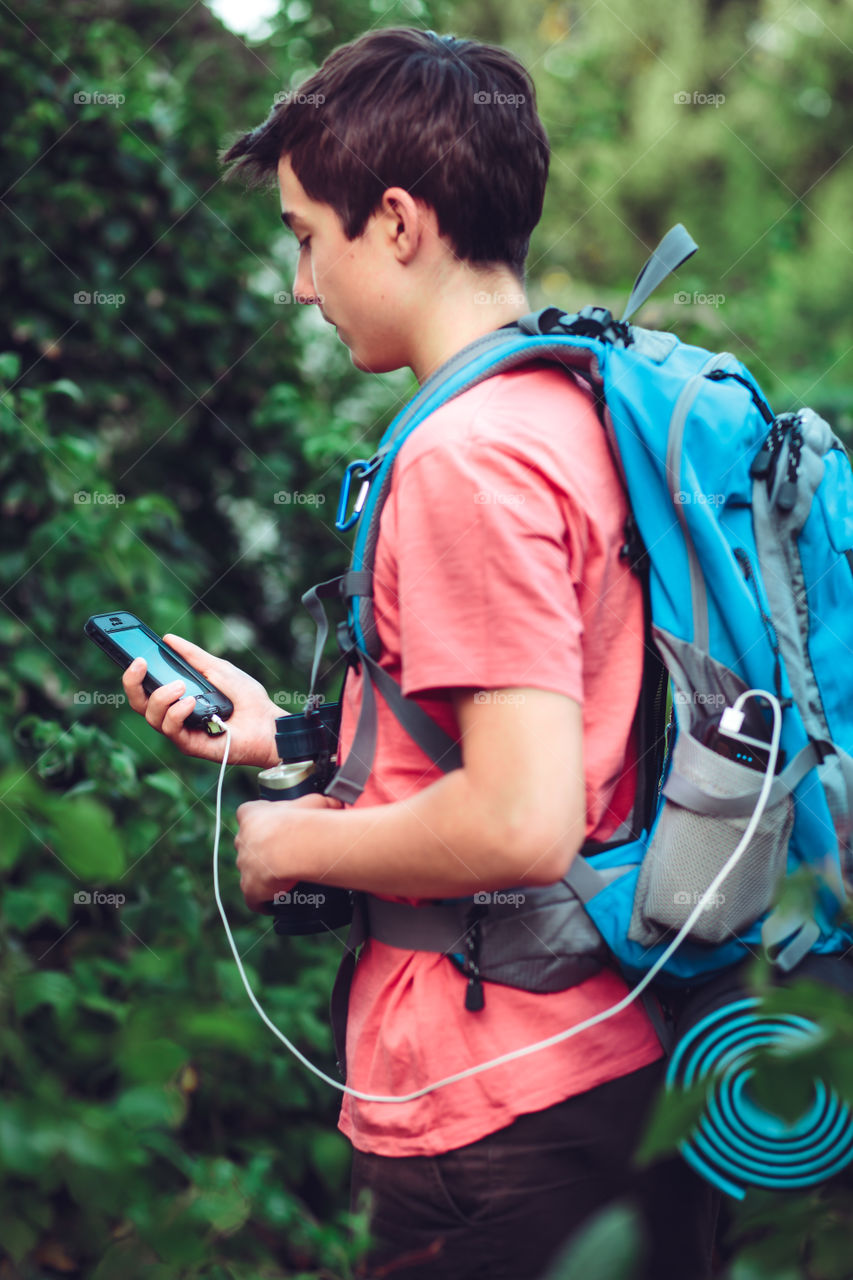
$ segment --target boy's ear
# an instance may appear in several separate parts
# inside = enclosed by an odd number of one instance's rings
[[[384,192],[379,213],[382,227],[390,242],[397,260],[403,264],[412,261],[426,240],[438,237],[438,225],[435,211],[421,200],[415,198],[401,187],[391,187]]]

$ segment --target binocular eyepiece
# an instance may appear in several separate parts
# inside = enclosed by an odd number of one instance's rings
[[[334,774],[340,715],[340,703],[307,706],[305,714],[277,717],[275,740],[280,759],[279,765],[259,773],[260,796],[267,800],[291,800],[310,793],[322,793]],[[274,928],[278,934],[300,935],[319,933],[348,925],[352,919],[353,903],[351,891],[337,887],[300,881],[291,891],[277,894],[271,905],[274,917]]]

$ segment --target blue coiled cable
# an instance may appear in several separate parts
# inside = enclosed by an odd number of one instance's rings
[[[708,1081],[709,1095],[706,1110],[690,1137],[679,1145],[683,1156],[702,1177],[733,1197],[742,1199],[750,1186],[781,1190],[808,1187],[827,1180],[853,1161],[853,1117],[849,1106],[820,1080],[814,1081],[814,1100],[797,1120],[791,1124],[758,1106],[749,1096],[752,1059],[760,1047],[811,1041],[818,1033],[818,1027],[806,1018],[791,1014],[764,1014],[757,1012],[758,998],[748,997],[721,1005],[697,1022],[676,1045],[665,1080],[669,1092]]]

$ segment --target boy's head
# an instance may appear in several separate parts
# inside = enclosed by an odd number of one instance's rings
[[[388,188],[400,188],[435,211],[438,229],[456,258],[476,268],[504,268],[522,280],[530,235],[541,215],[549,158],[547,137],[536,111],[534,86],[520,63],[504,49],[415,29],[386,29],[371,32],[336,50],[298,90],[284,96],[261,126],[237,139],[222,157],[237,172],[258,183],[275,179],[284,156],[308,197],[335,210],[348,241],[361,236]]]

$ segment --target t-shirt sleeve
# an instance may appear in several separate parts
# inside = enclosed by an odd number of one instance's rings
[[[450,688],[532,687],[558,692],[582,702],[582,622],[576,576],[582,566],[585,522],[577,503],[519,452],[501,443],[476,438],[440,444],[419,454],[399,473],[389,505],[393,531],[403,688],[408,695]]]

